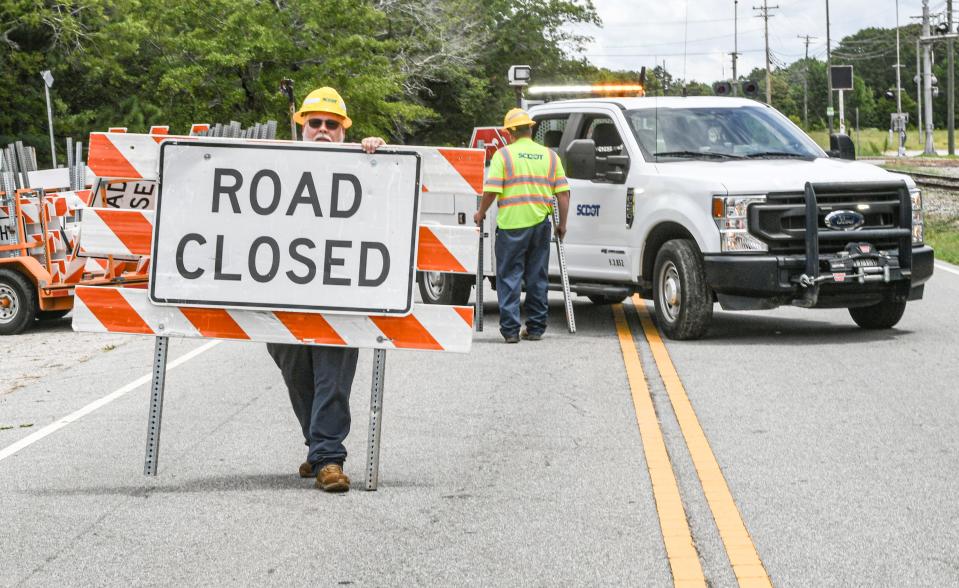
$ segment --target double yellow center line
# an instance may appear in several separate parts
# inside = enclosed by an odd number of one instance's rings
[[[771,583],[729,489],[721,470],[657,328],[653,325],[644,301],[635,295],[632,300],[659,373],[661,377],[731,565],[740,587],[770,587]],[[613,312],[644,449],[665,548],[676,587],[707,586],[699,556],[696,551],[676,478],[656,415],[644,370],[622,305],[614,305]]]

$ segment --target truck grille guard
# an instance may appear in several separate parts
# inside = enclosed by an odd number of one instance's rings
[[[899,199],[899,211],[898,228],[820,231],[818,220],[819,210],[816,193],[833,193],[848,189],[849,184],[833,183],[806,183],[804,189],[805,223],[805,272],[792,280],[804,289],[802,297],[793,301],[794,305],[808,308],[817,305],[820,286],[825,283],[840,283],[856,281],[861,284],[869,282],[888,282],[892,280],[891,271],[897,269],[904,274],[910,274],[912,267],[912,217],[911,198],[905,181],[856,184],[856,188],[896,192]],[[850,241],[844,250],[828,257],[829,269],[828,273],[820,273],[820,241]],[[874,248],[868,240],[896,239],[898,246],[896,256]]]

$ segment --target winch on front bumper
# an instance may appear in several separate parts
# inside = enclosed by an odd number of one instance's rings
[[[750,231],[768,243],[771,251],[780,255],[704,255],[704,263],[707,282],[724,308],[734,310],[763,309],[789,304],[805,307],[849,307],[870,305],[885,300],[914,300],[922,297],[923,283],[932,275],[934,256],[931,248],[913,244],[911,196],[905,183],[807,184],[804,193],[772,198],[768,204],[750,206]],[[831,211],[858,208],[870,211],[864,227],[853,230],[830,230],[823,220]],[[823,193],[823,203],[816,197]]]

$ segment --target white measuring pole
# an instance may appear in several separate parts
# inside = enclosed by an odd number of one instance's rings
[[[567,324],[568,329],[571,334],[576,332],[575,318],[574,314],[567,270],[565,254],[565,248],[562,240],[559,236],[555,234],[555,228],[559,226],[560,218],[558,208],[558,199],[554,197],[553,216],[554,240],[555,240],[563,292]]]
[[[483,331],[484,307],[484,286],[483,282],[484,274],[484,250],[485,220],[481,220],[479,227],[480,231],[479,240],[477,269],[475,285],[476,289],[475,304],[475,329],[478,333]],[[481,204],[482,196],[477,197],[478,209]]]

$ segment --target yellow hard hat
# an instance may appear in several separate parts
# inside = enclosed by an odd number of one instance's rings
[[[524,109],[514,108],[507,112],[504,118],[503,128],[508,130],[523,126],[535,125],[535,123]]]
[[[348,129],[352,125],[352,121],[347,115],[346,105],[337,91],[330,87],[322,87],[311,92],[304,100],[299,110],[293,117],[294,122],[298,124],[303,125],[305,121],[305,115],[309,113],[319,112],[333,114],[342,117],[342,124],[344,129]]]

